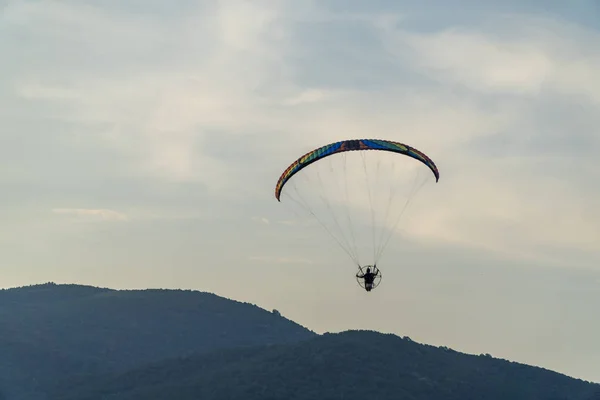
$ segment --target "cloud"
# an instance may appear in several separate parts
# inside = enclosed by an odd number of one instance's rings
[[[290,226],[310,226],[315,225],[315,223],[312,219],[308,220],[309,219],[305,220],[290,219],[286,220],[283,220],[277,221],[278,224]]]
[[[459,134],[452,133],[452,127],[462,128],[458,123],[438,130],[448,140],[445,154],[438,158],[442,177],[439,185],[452,185],[452,193],[443,189],[443,202],[427,201],[407,231],[430,238],[437,237],[444,241],[457,241],[515,254],[555,258],[558,254],[549,247],[572,247],[590,251],[600,243],[600,216],[593,204],[600,199],[598,191],[574,181],[584,177],[590,182],[598,178],[599,169],[591,167],[600,148],[600,135],[595,128],[600,121],[592,111],[600,93],[599,81],[591,72],[600,68],[600,53],[589,45],[598,41],[597,33],[577,27],[537,18],[501,17],[495,20],[486,19],[489,29],[455,28],[425,33],[415,33],[384,25],[383,35],[391,52],[404,62],[414,61],[414,68],[435,82],[469,90],[480,105],[487,105],[476,114],[492,124]],[[576,105],[559,102],[560,96],[568,96]],[[490,110],[501,118],[492,122]],[[438,107],[432,115],[438,121]],[[576,158],[580,167],[573,167]],[[562,263],[571,257],[565,256]]]
[[[600,65],[600,54],[594,50],[600,42],[600,33],[579,26],[560,23],[551,19],[514,16],[498,18],[489,25],[492,29],[482,33],[480,29],[461,27],[450,28],[439,32],[423,34],[391,30],[390,47],[400,44],[399,49],[410,49],[410,54],[415,57],[415,65],[433,78],[451,83],[464,85],[473,90],[484,93],[495,93],[516,95],[541,96],[551,91],[569,95],[580,95],[595,102],[600,101],[600,82],[595,72]]]
[[[263,263],[278,264],[307,264],[311,265],[315,263],[314,261],[309,259],[303,258],[286,257],[264,256],[249,256],[247,260],[254,261],[258,261]]]
[[[255,222],[266,225],[269,225],[270,223],[269,219],[264,217],[252,217],[252,220]]]
[[[33,82],[27,82],[21,86],[17,86],[16,89],[17,95],[25,99],[32,100],[51,100],[55,101],[68,100],[77,100],[81,98],[78,95],[79,93],[71,89],[65,87],[48,85],[40,85]]]
[[[329,91],[321,89],[307,89],[292,97],[283,101],[283,104],[293,106],[308,103],[321,103],[337,95],[343,95],[343,93],[337,93],[334,91]]]
[[[51,211],[56,214],[69,215],[77,217],[77,220],[82,221],[127,221],[128,219],[127,215],[120,213],[116,211],[105,209],[88,209],[66,208],[56,208]]]
[[[546,19],[504,16],[486,20],[490,28],[452,28],[421,33],[404,29],[411,17],[381,13],[333,18],[333,13],[321,13],[315,4],[297,8],[291,3],[230,3],[207,7],[184,18],[161,21],[149,15],[133,19],[109,9],[71,4],[34,6],[15,2],[4,18],[17,30],[26,28],[49,44],[62,43],[86,51],[105,49],[120,60],[101,71],[71,73],[78,60],[54,60],[53,64],[62,66],[43,75],[28,72],[17,74],[15,93],[24,100],[50,102],[61,105],[52,115],[81,132],[94,130],[94,135],[71,134],[72,143],[90,142],[123,160],[118,171],[128,176],[204,185],[211,196],[231,196],[241,190],[257,203],[272,186],[279,173],[292,160],[315,146],[343,138],[372,136],[405,141],[425,151],[438,162],[443,178],[413,215],[419,226],[405,230],[419,236],[443,241],[460,239],[467,243],[508,247],[503,227],[512,216],[521,215],[519,232],[522,242],[548,221],[543,211],[531,202],[539,193],[552,194],[566,210],[586,208],[583,220],[564,210],[544,232],[554,232],[554,243],[568,237],[573,244],[594,243],[597,237],[591,207],[598,195],[590,192],[586,201],[576,205],[572,187],[539,175],[534,163],[566,164],[576,156],[552,160],[534,145],[549,133],[538,129],[541,114],[564,105],[550,103],[541,108],[537,97],[551,88],[555,97],[566,93],[596,96],[595,81],[587,71],[597,71],[598,54],[584,48],[577,39],[597,40],[594,33]],[[300,57],[310,55],[324,47],[339,45],[339,53],[323,53],[317,65],[336,65],[338,78],[349,79],[336,87],[316,80],[306,84],[311,65]],[[350,85],[353,74],[369,67],[381,68],[381,75],[370,74],[370,82],[389,82],[378,90]],[[554,124],[555,142],[560,144],[575,119],[565,119]],[[340,41],[347,27],[362,31],[361,42],[349,46]],[[76,38],[66,34],[67,28],[79,26],[86,20],[86,34]],[[500,148],[493,140],[503,140],[505,152],[491,159],[486,151]],[[103,34],[102,26],[109,22],[124,40],[116,42],[113,33]],[[599,144],[595,130],[588,135],[588,151]],[[517,159],[508,154],[526,148],[528,156]],[[584,110],[590,128],[595,125],[592,110]],[[414,79],[405,81],[391,67],[399,68]],[[299,34],[308,31],[320,32],[322,39]],[[466,95],[454,86],[463,85],[475,93]],[[371,64],[366,65],[365,48],[371,49]],[[131,48],[137,48],[135,57],[124,56]],[[435,204],[435,191],[446,200]],[[175,49],[166,58],[163,53],[168,48]],[[352,68],[343,68],[343,62],[354,63]],[[488,205],[474,210],[472,203]]]

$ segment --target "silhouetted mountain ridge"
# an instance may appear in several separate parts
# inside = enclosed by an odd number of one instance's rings
[[[186,399],[356,399],[360,398],[429,400],[444,399],[600,400],[600,386],[541,369],[484,356],[467,355],[445,348],[418,344],[406,338],[363,331],[319,335],[283,317],[277,311],[270,312],[253,305],[223,298],[213,294],[187,290],[117,290],[78,285],[58,285],[50,283],[0,291],[0,400],[103,399],[119,400]]]
[[[551,371],[493,358],[487,355],[476,356],[456,352],[447,348],[418,344],[406,338],[366,331],[349,331],[339,334],[327,334],[298,343],[251,348],[223,350],[207,354],[173,359],[122,374],[116,374],[65,390],[56,395],[56,400],[94,400],[106,398],[113,400],[147,400],[173,398],[180,400],[248,399],[360,399],[364,398],[430,400],[442,399],[539,400],[591,400],[600,393],[600,386],[579,380]]]
[[[313,337],[314,333],[287,319],[253,305],[223,298],[213,294],[187,290],[112,290],[79,285],[58,285],[49,283],[0,291],[0,369],[0,387],[5,387],[8,396],[20,387],[37,393],[48,384],[64,377],[86,376],[109,371],[122,371],[162,359],[235,346],[250,346],[274,343],[286,343]]]
[[[22,306],[29,303],[40,304],[44,302],[49,302],[51,303],[60,301],[71,300],[104,292],[113,292],[113,289],[93,287],[94,286],[71,284],[56,284],[52,282],[43,284],[39,284],[7,289],[0,289],[0,304],[5,305],[12,303],[13,304]]]

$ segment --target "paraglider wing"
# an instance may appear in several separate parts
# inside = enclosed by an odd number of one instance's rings
[[[439,172],[434,162],[426,155],[420,151],[403,143],[377,139],[354,139],[341,141],[329,144],[309,152],[298,159],[289,166],[283,173],[276,184],[275,193],[276,200],[280,201],[281,191],[289,179],[301,170],[314,162],[331,155],[342,152],[362,150],[376,150],[393,152],[405,155],[413,158],[425,164],[433,173],[437,182],[439,179]]]

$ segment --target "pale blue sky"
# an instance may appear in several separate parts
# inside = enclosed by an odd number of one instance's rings
[[[600,210],[600,131],[600,32],[600,8],[595,1],[433,1],[425,2],[341,0],[333,1],[64,1],[58,2],[2,1],[0,16],[0,182],[0,262],[3,288],[51,281],[123,288],[194,288],[272,308],[318,332],[360,328],[391,332],[420,341],[537,365],[600,383]],[[291,218],[289,210],[273,198],[274,185],[281,172],[293,159],[322,144],[354,137],[377,137],[407,142],[431,155],[441,170],[441,181],[421,192],[401,233],[395,236],[381,265],[386,277],[377,291],[367,295],[355,285],[353,265],[319,227],[284,224]]]

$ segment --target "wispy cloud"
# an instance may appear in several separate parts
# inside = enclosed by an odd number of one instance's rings
[[[598,42],[596,33],[547,19],[503,16],[489,20],[489,29],[459,27],[424,33],[411,32],[403,27],[406,17],[395,16],[335,19],[329,14],[319,14],[316,7],[301,8],[295,22],[288,17],[288,4],[255,3],[239,5],[229,4],[211,8],[210,13],[191,16],[166,36],[166,25],[152,18],[140,18],[132,25],[129,19],[85,6],[13,5],[6,17],[17,27],[33,27],[39,36],[46,26],[55,33],[46,40],[99,43],[116,52],[134,45],[146,34],[162,43],[191,51],[196,46],[207,54],[180,64],[155,57],[156,49],[150,46],[137,50],[150,59],[143,71],[112,68],[102,74],[69,76],[57,71],[52,79],[21,75],[16,92],[26,98],[58,102],[64,106],[55,115],[82,128],[100,124],[107,127],[90,139],[128,161],[121,169],[128,174],[182,182],[201,182],[213,193],[235,193],[254,172],[233,167],[237,156],[241,163],[249,153],[235,146],[248,135],[256,135],[257,148],[270,157],[254,159],[254,171],[271,171],[263,177],[275,179],[287,163],[309,149],[340,138],[370,135],[406,141],[428,152],[440,165],[443,181],[435,188],[446,201],[435,204],[424,198],[424,207],[414,215],[418,226],[405,232],[442,241],[460,237],[462,242],[491,247],[515,248],[503,227],[520,214],[517,244],[530,242],[541,225],[545,235],[535,235],[535,241],[549,244],[561,241],[586,249],[598,241],[595,218],[580,218],[570,212],[586,207],[591,216],[598,194],[587,193],[588,201],[580,203],[562,177],[541,175],[540,164],[568,165],[577,155],[554,159],[543,154],[549,143],[548,133],[537,129],[540,96],[580,95],[581,107],[600,96],[593,71],[598,71],[600,55],[582,44]],[[333,89],[323,82],[306,85],[297,77],[301,66],[287,62],[289,57],[299,57],[306,48],[319,49],[319,42],[298,36],[298,29],[321,29],[324,15],[337,23],[371,31],[373,40],[395,57],[391,62],[414,75],[415,81],[392,81],[377,92],[350,85]],[[572,127],[588,135],[586,147],[600,149],[598,134],[592,129],[597,119],[590,108],[587,128],[569,117],[555,123],[553,141],[568,140]],[[99,28],[109,19],[118,31],[136,32],[115,48]],[[62,35],[64,27],[88,19],[92,21],[86,37],[74,38]],[[493,158],[471,144],[490,142],[488,149],[498,148],[497,139],[502,136],[505,153]],[[559,215],[549,206],[539,208],[538,193],[551,194],[562,210]],[[214,132],[232,137],[216,155],[209,139]],[[212,33],[209,43],[188,28],[199,18],[204,22],[202,30]],[[475,92],[467,96],[447,89],[464,87]],[[527,145],[528,157],[508,156]],[[548,104],[545,113],[561,112],[559,104]],[[339,55],[340,62],[359,48],[346,47],[350,53]],[[337,61],[332,54],[319,61],[325,64]],[[266,180],[257,182],[265,190],[274,183]],[[597,178],[597,171],[590,170],[589,180]],[[278,137],[277,146],[263,147]],[[547,144],[535,147],[539,136]],[[486,205],[475,212],[472,203]],[[339,78],[350,72],[340,70]],[[142,65],[132,58],[131,65]],[[336,40],[333,33],[326,40]]]
[[[68,208],[56,208],[52,210],[53,213],[58,214],[73,216],[77,218],[77,220],[88,221],[127,221],[128,219],[127,215],[120,213],[116,211],[105,209],[90,209]]]
[[[600,34],[577,26],[560,24],[549,19],[514,18],[499,18],[492,26],[499,28],[498,23],[505,23],[497,32],[485,32],[472,28],[455,28],[428,34],[417,34],[399,31],[392,33],[390,47],[402,43],[404,49],[409,48],[417,66],[435,78],[457,84],[463,84],[471,89],[486,93],[500,93],[518,95],[548,95],[549,91],[556,91],[567,94],[584,96],[597,102],[600,98],[600,83],[595,72],[600,65],[600,54],[593,49],[600,43]],[[580,37],[585,37],[585,42],[580,41]]]
[[[53,109],[52,116],[67,125],[69,134],[60,133],[60,146],[68,145],[72,153],[101,149],[119,161],[118,172],[126,176],[202,185],[211,195],[231,196],[243,189],[248,201],[263,202],[281,170],[292,160],[315,146],[343,138],[373,136],[406,141],[430,154],[439,163],[443,180],[415,207],[414,226],[405,227],[407,233],[442,241],[460,237],[466,243],[514,248],[515,243],[505,241],[518,236],[517,245],[564,242],[582,248],[592,248],[598,239],[595,207],[599,195],[584,183],[597,180],[598,168],[584,168],[573,137],[585,145],[582,149],[591,164],[600,147],[593,104],[600,95],[594,72],[599,68],[598,33],[552,20],[519,16],[488,17],[486,29],[480,25],[416,32],[407,27],[410,16],[390,13],[355,14],[338,19],[314,5],[296,8],[290,3],[229,3],[212,6],[182,18],[160,20],[150,15],[132,18],[113,10],[72,3],[34,5],[14,2],[3,17],[15,32],[26,32],[50,45],[76,48],[97,58],[120,60],[101,70],[80,63],[84,58],[56,58],[45,75],[33,64],[24,71],[11,70],[16,94],[24,101],[40,100]],[[319,66],[337,66],[338,85],[307,75],[318,58]],[[363,31],[360,44],[343,44],[335,29]],[[352,74],[364,71],[370,86],[353,85]],[[577,119],[563,101],[561,95],[580,103]],[[578,172],[583,184],[574,187],[572,163],[579,162]],[[518,233],[507,235],[503,228],[518,218]],[[75,37],[66,33],[77,26],[87,34]],[[369,66],[359,54],[371,47]],[[321,33],[324,40],[299,34],[311,31]],[[324,53],[320,60],[315,54],[336,47],[340,53]],[[554,205],[538,203],[550,195]],[[101,28],[109,22],[114,29],[107,33]],[[212,137],[229,138],[215,145]],[[100,55],[91,49],[104,49],[110,53]],[[135,58],[126,54],[135,47]],[[322,23],[333,22],[331,30]],[[202,52],[203,56],[183,57]]]
[[[248,256],[248,260],[254,261],[258,261],[263,263],[278,264],[314,264],[314,261],[309,259],[303,258],[285,257],[263,256]]]
[[[252,220],[255,222],[267,225],[271,224],[270,223],[269,219],[264,217],[252,217]]]

